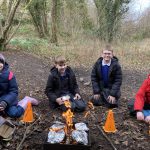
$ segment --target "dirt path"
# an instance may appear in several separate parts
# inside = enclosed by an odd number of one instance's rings
[[[3,53],[7,59],[8,63],[11,64],[11,69],[16,75],[19,86],[19,90],[20,92],[19,97],[20,99],[27,95],[32,96],[36,98],[41,102],[39,106],[33,109],[38,113],[42,115],[41,120],[34,128],[36,128],[34,132],[27,138],[23,146],[23,149],[30,149],[34,150],[34,149],[38,150],[43,149],[41,145],[44,141],[49,127],[51,122],[53,121],[53,117],[56,117],[61,120],[61,112],[57,110],[58,111],[53,111],[49,109],[47,97],[44,94],[44,90],[47,80],[49,74],[50,66],[50,61],[48,64],[47,62],[29,54],[18,51],[8,51]],[[129,150],[149,150],[149,144],[150,138],[147,133],[148,132],[148,128],[146,124],[139,122],[132,118],[128,115],[128,111],[126,105],[128,98],[133,97],[135,93],[141,84],[144,78],[147,76],[147,71],[123,70],[123,76],[122,95],[120,107],[119,109],[114,110],[115,116],[116,126],[118,130],[115,134],[109,134],[108,136],[111,138],[117,149],[122,150],[122,149]],[[96,126],[98,124],[94,117],[88,119],[91,132],[92,144],[92,150],[96,150],[100,149],[107,150],[111,150],[111,147],[103,137],[99,131]],[[85,100],[88,101],[91,94],[91,86],[92,85],[88,86],[84,84],[90,80],[90,69],[80,68],[74,68],[81,91],[82,94]],[[8,142],[0,142],[0,149],[16,149],[17,145],[22,138],[25,129],[24,126],[18,126],[18,129],[14,136],[13,140],[8,144]],[[101,107],[96,107],[95,112],[101,121],[101,126],[104,122],[106,109]],[[76,114],[75,117],[78,121],[82,120],[84,113]],[[82,76],[84,78],[84,82],[80,82],[79,80]]]

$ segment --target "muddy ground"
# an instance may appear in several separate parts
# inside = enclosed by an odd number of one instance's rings
[[[19,87],[19,99],[21,99],[27,95],[36,98],[40,101],[40,105],[33,108],[36,113],[41,116],[39,121],[32,127],[23,144],[21,144],[21,148],[25,150],[42,150],[42,145],[44,142],[48,132],[48,129],[54,120],[58,120],[63,121],[61,117],[61,112],[58,110],[52,110],[49,108],[48,99],[44,94],[44,90],[47,80],[49,73],[50,67],[52,63],[51,61],[41,59],[35,56],[19,51],[7,51],[3,53],[7,59],[7,60],[10,65],[11,69],[16,75]],[[119,150],[135,150],[148,150],[149,148],[150,137],[148,134],[148,125],[142,122],[138,122],[133,118],[130,117],[127,108],[127,103],[128,99],[133,98],[136,92],[144,79],[147,75],[149,70],[141,71],[127,69],[123,71],[123,75],[122,96],[120,100],[120,105],[119,109],[114,109],[114,115],[116,124],[117,132],[113,134],[106,134],[111,140],[115,147]],[[95,108],[94,112],[97,116],[98,120],[91,116],[86,119],[89,124],[91,136],[90,135],[92,145],[91,150],[100,150],[98,149],[107,150],[111,150],[112,148],[108,142],[103,136],[97,127],[98,124],[102,127],[105,121],[106,117],[107,109],[100,106]],[[87,84],[90,80],[90,76],[91,68],[73,68],[75,72],[83,98],[87,101],[89,100],[92,93],[91,86]],[[17,129],[11,141],[5,142],[1,140],[0,143],[0,149],[7,150],[15,150],[18,146],[22,139],[26,129],[25,125],[21,124],[18,119],[13,121],[16,125]],[[82,121],[85,113],[75,113],[75,121]],[[80,81],[82,77],[83,78],[83,82]]]

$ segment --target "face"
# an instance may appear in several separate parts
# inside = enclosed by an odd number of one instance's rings
[[[61,73],[59,74],[64,74],[67,67],[66,63],[61,63],[63,64],[56,64],[56,68],[59,70],[57,71]]]
[[[4,66],[3,63],[0,63],[0,72],[2,70]]]
[[[113,55],[112,51],[107,50],[103,50],[102,56],[104,60],[104,61],[109,62],[113,56]]]

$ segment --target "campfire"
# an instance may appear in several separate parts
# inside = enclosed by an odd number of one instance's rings
[[[60,122],[56,121],[54,123],[50,128],[49,131],[47,141],[44,147],[44,149],[49,148],[54,148],[59,147],[58,149],[59,149],[63,149],[63,145],[65,146],[65,150],[67,145],[68,147],[69,145],[69,149],[73,147],[70,147],[70,146],[74,146],[77,145],[76,149],[78,149],[77,147],[85,149],[83,147],[88,150],[89,144],[89,129],[85,123],[84,122],[74,123],[73,120],[74,115],[72,111],[71,110],[71,105],[69,100],[65,100],[65,102],[64,103],[67,109],[66,111],[62,113],[62,116],[65,121],[64,121],[65,123]],[[60,144],[61,146],[61,148],[59,146]]]
[[[71,105],[69,101],[70,100],[66,100],[64,103],[66,107],[67,108],[69,109],[65,112],[63,112],[62,116],[65,118],[66,122],[65,128],[64,129],[67,139],[66,140],[66,144],[70,144],[71,140],[71,133],[73,130],[73,116],[74,116],[72,111],[71,110]]]

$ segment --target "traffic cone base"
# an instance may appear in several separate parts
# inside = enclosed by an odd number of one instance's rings
[[[107,128],[106,129],[104,125],[103,127],[104,131],[108,133],[115,133],[117,130],[118,129],[112,130],[109,129],[108,131]]]
[[[112,110],[109,110],[105,124],[103,127],[104,131],[110,133],[115,133],[117,131],[115,125],[114,117],[113,112]]]
[[[34,121],[33,116],[33,114],[31,102],[28,102],[27,107],[24,113],[23,118],[23,122],[29,122],[29,123]]]

